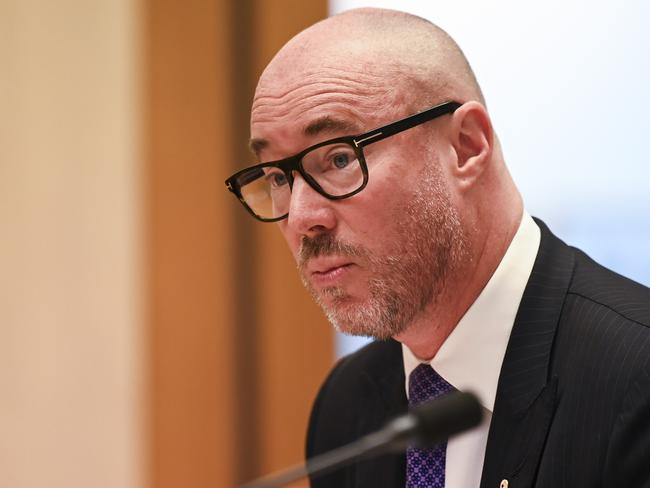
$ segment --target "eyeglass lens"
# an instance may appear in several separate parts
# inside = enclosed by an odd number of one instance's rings
[[[344,196],[357,190],[363,185],[364,179],[363,170],[353,146],[344,142],[338,142],[316,148],[304,155],[301,162],[303,171],[311,177],[320,187],[320,191],[332,197]],[[291,190],[287,176],[282,169],[275,166],[264,166],[253,169],[241,175],[238,179],[243,199],[255,214],[263,218],[275,218],[285,215],[289,210],[291,195]]]

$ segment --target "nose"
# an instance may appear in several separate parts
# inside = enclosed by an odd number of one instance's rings
[[[333,206],[334,201],[330,200],[317,192],[305,181],[301,175],[295,174],[292,188],[289,212],[287,219],[287,226],[291,231],[296,233],[301,236],[313,237],[316,235],[333,230],[336,224],[336,218]]]

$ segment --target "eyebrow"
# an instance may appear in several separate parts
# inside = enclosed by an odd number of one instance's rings
[[[329,116],[325,116],[314,121],[309,124],[302,130],[305,135],[313,136],[324,133],[345,132],[357,132],[359,129],[358,125],[348,120],[338,119]]]
[[[268,146],[268,142],[266,139],[258,138],[251,138],[249,141],[249,148],[257,157],[264,148]]]
[[[356,133],[360,131],[360,126],[352,121],[334,118],[330,116],[324,116],[309,123],[303,130],[303,134],[309,136],[315,136],[321,134],[341,132],[346,133]],[[262,138],[251,138],[249,142],[249,149],[259,157],[259,153],[269,145],[269,141]]]

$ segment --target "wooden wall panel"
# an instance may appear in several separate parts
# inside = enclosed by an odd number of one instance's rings
[[[275,225],[256,223],[224,189],[223,179],[252,160],[246,149],[250,105],[257,77],[275,52],[296,32],[326,15],[326,1],[305,2],[282,0],[191,0],[184,2],[144,0],[145,36],[145,124],[149,218],[150,406],[150,467],[152,487],[227,487],[302,459],[307,416],[314,396],[333,359],[333,333],[299,282],[295,266]]]
[[[234,315],[231,283],[233,272],[232,263],[231,215],[222,181],[232,155],[230,120],[232,109],[229,102],[230,80],[227,69],[230,63],[229,38],[230,1],[189,0],[181,2],[145,1],[146,43],[145,97],[149,218],[149,307],[151,355],[150,453],[152,485],[156,488],[190,486],[194,488],[232,486],[235,481],[236,411],[234,401]]]

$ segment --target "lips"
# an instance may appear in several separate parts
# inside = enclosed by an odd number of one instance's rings
[[[348,259],[337,257],[328,257],[324,258],[316,258],[309,262],[307,266],[307,271],[313,283],[325,286],[333,286],[347,274],[355,264]]]
[[[307,264],[307,271],[311,274],[325,274],[337,268],[352,264],[349,258],[330,256],[332,257],[320,257],[311,259]]]

